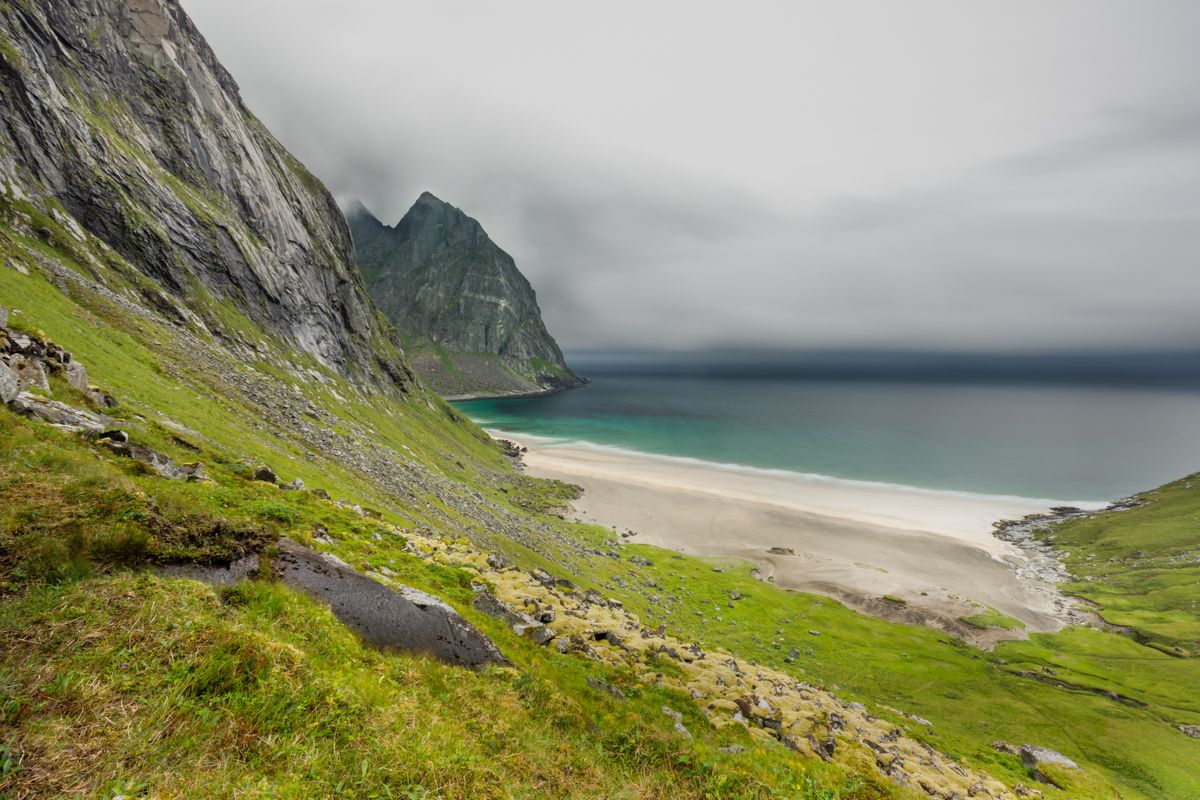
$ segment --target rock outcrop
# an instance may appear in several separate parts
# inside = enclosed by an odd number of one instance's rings
[[[447,396],[525,394],[555,391],[581,385],[584,381],[567,367],[562,352],[544,325],[533,288],[517,268],[514,260],[491,240],[478,221],[426,191],[395,227],[388,227],[358,203],[347,214],[357,251],[357,260],[375,303],[410,340],[409,353],[418,371],[434,389]]]
[[[507,665],[508,661],[490,640],[440,599],[406,586],[390,588],[355,571],[333,557],[321,555],[288,539],[281,539],[272,566],[277,579],[328,604],[339,619],[371,645],[387,650],[391,649],[426,653],[448,663],[472,667]]]
[[[73,249],[82,269],[100,275],[114,263],[91,245],[98,239],[152,281],[133,281],[148,304],[230,340],[243,335],[225,324],[231,310],[248,318],[266,331],[344,375],[383,385],[405,384],[411,377],[403,363],[373,345],[391,335],[378,324],[353,260],[353,246],[345,220],[326,188],[286,151],[246,107],[234,82],[176,0],[59,0],[0,4],[0,207],[21,232]]]

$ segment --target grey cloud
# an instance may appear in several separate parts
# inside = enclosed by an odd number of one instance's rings
[[[1200,293],[1200,66],[1200,5],[1162,0],[1136,4],[1082,0],[1006,6],[933,2],[806,5],[759,0],[738,6],[704,3],[614,4],[601,16],[547,0],[506,3],[377,4],[359,0],[183,0],[238,80],[249,105],[341,198],[359,198],[387,222],[396,222],[421,191],[430,190],[478,218],[533,282],[549,328],[566,348],[855,347],[1010,350],[1192,348],[1200,345],[1195,299]]]

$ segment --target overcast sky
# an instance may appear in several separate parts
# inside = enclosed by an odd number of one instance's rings
[[[1023,350],[1200,348],[1200,4],[1191,0],[1083,0],[815,2],[464,0],[182,0],[240,86],[248,105],[342,199],[359,198],[391,225],[425,189],[476,216],[534,284],[548,326],[566,350],[736,346]]]

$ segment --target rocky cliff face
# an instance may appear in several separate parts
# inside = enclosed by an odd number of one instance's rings
[[[417,368],[434,388],[448,395],[507,394],[560,390],[581,384],[582,380],[568,369],[560,349],[543,324],[534,291],[512,259],[491,240],[478,221],[429,193],[424,193],[395,227],[387,227],[359,203],[347,214],[358,254],[358,263],[376,304],[413,343],[409,346]]]
[[[327,190],[257,121],[243,103],[237,86],[175,0],[13,0],[0,6],[0,187],[7,198],[27,201],[69,227],[77,225],[104,242],[219,336],[233,336],[223,324],[233,311],[338,372],[363,380],[404,385],[411,378],[399,355],[380,355],[379,342],[386,340],[353,263],[353,245],[343,217]]]

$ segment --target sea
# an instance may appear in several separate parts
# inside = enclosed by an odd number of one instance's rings
[[[486,428],[532,437],[544,448],[564,445],[607,448],[727,465],[735,469],[781,471],[838,480],[1083,503],[1110,501],[1200,471],[1200,383],[1190,374],[1162,374],[1035,364],[1028,368],[984,364],[973,369],[895,366],[895,360],[840,369],[790,364],[778,369],[763,360],[745,369],[653,359],[609,356],[572,358],[572,366],[592,380],[586,387],[544,397],[458,402],[461,411]]]

